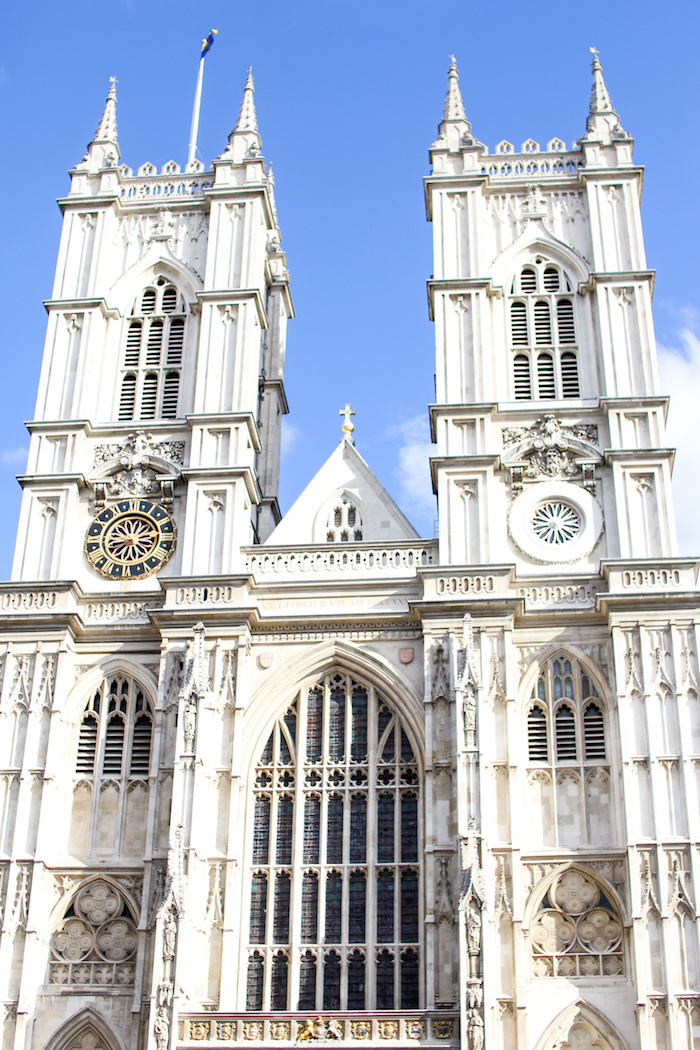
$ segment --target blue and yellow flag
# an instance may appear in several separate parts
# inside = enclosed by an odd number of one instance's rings
[[[212,29],[206,38],[202,41],[201,56],[199,57],[203,58],[208,52],[211,48],[214,42],[214,37],[219,31],[215,29]]]

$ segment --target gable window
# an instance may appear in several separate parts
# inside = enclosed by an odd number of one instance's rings
[[[373,688],[343,673],[332,673],[300,695],[275,726],[256,766],[247,962],[247,1009],[290,1011],[413,1009],[419,1008],[420,908],[420,775],[415,751],[398,714]]]
[[[146,288],[136,301],[127,324],[122,361],[118,415],[120,421],[134,420],[173,419],[178,417],[186,322],[186,305],[179,291],[163,277],[158,277],[154,286]]]
[[[358,508],[351,500],[344,496],[334,507],[329,516],[326,528],[326,541],[330,543],[341,542],[362,541],[364,536],[362,516]]]
[[[516,400],[556,400],[580,397],[578,354],[571,283],[562,269],[538,257],[534,264],[524,267],[511,286],[510,310],[510,338],[513,351],[513,392]]]

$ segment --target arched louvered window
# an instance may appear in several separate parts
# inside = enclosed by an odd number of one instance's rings
[[[515,400],[551,400],[580,397],[578,357],[575,349],[576,333],[571,284],[563,269],[538,257],[534,264],[526,266],[512,285],[510,307],[511,347],[518,352],[513,354],[513,378]],[[552,348],[544,358],[538,350],[544,346]],[[533,390],[531,379],[533,371],[537,373],[537,383]]]
[[[537,358],[537,375],[538,395],[540,400],[554,400],[556,393],[555,389],[554,362],[552,355],[547,353],[540,353]]]
[[[175,371],[171,371],[166,374],[165,378],[163,395],[162,412],[163,418],[169,418],[173,419],[177,418],[179,388],[180,374]]]
[[[511,304],[511,332],[512,344],[515,346],[527,346],[529,341],[528,337],[527,308],[525,302],[516,301]]]
[[[550,345],[552,341],[550,310],[548,301],[537,301],[534,306],[535,343]]]
[[[529,760],[539,762],[548,760],[547,723],[546,713],[539,705],[532,707],[528,715],[528,752]]]
[[[127,373],[122,380],[119,408],[119,421],[125,421],[132,420],[134,415],[136,384],[136,375]]]
[[[576,355],[572,352],[568,351],[561,354],[561,372],[562,394],[563,398],[579,398],[579,386],[578,367]]]
[[[156,414],[157,397],[158,377],[157,373],[147,373],[144,378],[141,400],[141,410],[140,417],[145,420],[154,419]]]
[[[97,743],[98,721],[96,715],[89,711],[83,717],[80,729],[76,767],[76,772],[92,775],[94,770]]]
[[[573,304],[571,300],[567,299],[560,299],[557,303],[557,317],[559,342],[563,344],[576,342],[574,325]]]
[[[420,861],[421,845],[419,765],[406,726],[392,706],[370,686],[342,673],[331,673],[316,685],[304,690],[277,722],[261,754],[255,775],[250,877],[250,909],[248,949],[249,1009],[354,1010],[419,1009],[419,969],[421,933]],[[270,971],[269,989],[258,996],[256,952]],[[290,1004],[286,989],[298,988],[298,999]],[[284,957],[284,978],[274,976]],[[367,969],[371,962],[371,982],[367,984]]]
[[[141,686],[135,680],[118,674],[103,682],[88,702],[81,724],[76,762],[76,774],[114,778],[147,778],[149,773],[153,724],[152,707]]]
[[[586,760],[596,760],[605,759],[606,755],[604,725],[603,715],[599,706],[594,703],[589,703],[584,710],[584,728],[585,756]]]
[[[555,716],[556,752],[558,761],[576,760],[577,755],[576,738],[576,728],[574,712],[568,704],[562,704],[557,708]]]
[[[522,270],[521,277],[521,291],[526,294],[535,292],[537,288],[537,280],[535,271],[531,268],[527,267]]]
[[[530,400],[532,396],[530,368],[530,361],[528,356],[523,354],[517,354],[514,359],[514,387],[516,400]]]
[[[615,832],[610,816],[612,808],[612,784],[606,758],[604,706],[589,675],[572,655],[560,654],[548,660],[538,676],[527,713],[528,761],[536,767],[531,773],[534,795],[527,803],[551,808],[545,819],[548,844],[578,848],[581,844],[613,845]],[[541,770],[544,762],[550,769]]]
[[[146,288],[136,301],[126,328],[123,361],[125,371],[122,375],[118,416],[120,420],[140,419],[147,420],[161,418],[172,419],[178,417],[182,366],[184,362],[186,323],[184,300],[176,287],[160,276],[153,287]]]

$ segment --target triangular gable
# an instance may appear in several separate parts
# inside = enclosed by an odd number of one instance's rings
[[[351,504],[356,510],[354,525],[348,529],[347,539],[359,541],[359,533],[363,542],[387,542],[417,539],[418,535],[353,445],[344,439],[313,478],[265,542],[267,546],[304,545],[328,542],[329,532],[334,530],[334,517],[336,509],[343,510],[343,529],[347,521],[347,509]]]

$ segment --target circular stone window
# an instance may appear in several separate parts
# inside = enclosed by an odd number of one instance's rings
[[[551,481],[528,486],[514,501],[510,508],[508,524],[511,539],[520,551],[535,562],[569,564],[580,561],[590,555],[600,539],[603,529],[603,514],[598,501],[584,489],[569,482]]]

